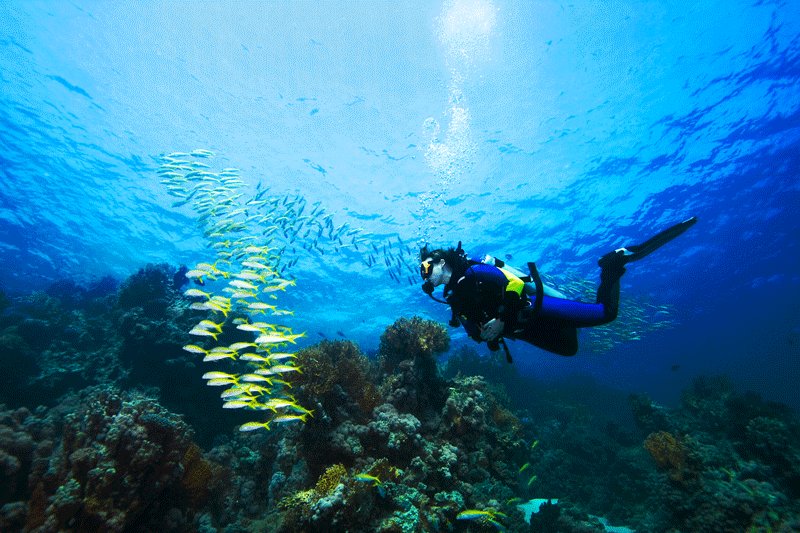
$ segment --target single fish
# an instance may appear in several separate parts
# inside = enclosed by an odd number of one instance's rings
[[[359,473],[354,476],[354,480],[359,482],[368,483],[372,484],[373,486],[382,485],[381,480],[376,476],[365,473]]]
[[[222,332],[222,327],[225,323],[216,323],[210,320],[202,320],[195,326],[204,329],[214,329],[219,332]]]
[[[223,403],[223,408],[228,409],[250,408],[254,405],[253,401],[243,400],[231,400]]]
[[[246,342],[236,342],[238,343],[231,344],[228,348],[233,351],[237,351],[250,347],[254,347],[258,346],[254,343]]]
[[[220,371],[211,371],[206,373],[201,377],[204,379],[208,379],[225,378],[234,379],[238,376]]]
[[[259,327],[252,324],[239,324],[238,326],[237,324],[237,329],[244,331],[262,333],[264,328]],[[257,340],[256,342],[261,342]]]
[[[273,365],[268,369],[274,374],[278,374],[283,373],[294,372],[303,373],[298,367],[287,365],[279,364],[277,365]]]
[[[201,297],[205,298],[209,300],[211,299],[211,294],[198,289],[192,288],[185,291],[184,295],[188,297]]]
[[[269,423],[267,422],[248,422],[241,425],[239,429],[243,432],[253,431],[258,429],[262,429],[270,430]]]
[[[234,275],[237,278],[242,280],[257,281],[265,282],[264,276],[248,271],[243,271]]]
[[[270,344],[290,342],[294,342],[285,336],[278,334],[266,334],[258,337],[255,341],[258,344]]]
[[[224,378],[212,378],[207,381],[207,386],[212,386],[235,385],[238,382],[234,379]]]
[[[273,418],[271,422],[279,423],[283,423],[299,421],[304,422],[306,421],[307,415],[303,414],[304,415],[296,415],[286,414],[284,415],[279,415]]]
[[[469,509],[459,513],[456,517],[457,520],[466,520],[489,519],[493,519],[495,515],[495,511],[473,509]]]
[[[276,306],[268,304],[261,302],[253,302],[248,304],[248,308],[254,310],[275,310]]]
[[[271,353],[269,356],[271,360],[279,361],[284,359],[297,358],[296,354],[292,353],[279,352],[277,353]]]
[[[271,383],[272,381],[268,378],[264,376],[256,374],[246,374],[241,377],[242,381],[249,382],[262,382]]]
[[[183,349],[188,352],[198,354],[208,354],[208,350],[203,349],[202,347],[195,345],[186,345],[182,347],[184,348]]]
[[[210,362],[224,359],[229,358],[235,360],[236,357],[235,353],[218,352],[216,353],[209,353],[203,358],[203,362]]]
[[[271,357],[267,356],[263,356],[258,354],[252,353],[247,353],[240,355],[239,360],[245,361],[258,362],[270,362]]]
[[[217,340],[218,333],[211,332],[205,329],[195,327],[191,330],[189,332],[190,335],[201,336],[209,336]]]
[[[230,282],[229,285],[240,289],[253,290],[258,290],[258,288],[254,285],[245,281],[236,279]]]

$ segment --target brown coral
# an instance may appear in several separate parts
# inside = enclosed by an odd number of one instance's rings
[[[415,316],[410,319],[401,318],[387,328],[381,336],[379,348],[379,355],[382,368],[387,372],[392,372],[398,366],[401,361],[408,360],[430,359],[434,354],[443,353],[449,349],[450,338],[445,328],[439,323]]]
[[[292,384],[302,386],[306,392],[325,403],[333,390],[338,384],[359,406],[365,414],[369,414],[375,406],[382,402],[376,387],[369,378],[370,372],[370,361],[363,355],[357,345],[350,341],[323,341],[297,353],[296,364],[303,369],[303,373],[291,376]]]
[[[208,497],[213,479],[218,478],[222,470],[220,466],[204,458],[201,449],[196,444],[192,443],[186,450],[181,462],[183,466],[184,471],[181,483],[187,494],[191,502],[195,505],[202,504]]]
[[[320,477],[317,482],[314,490],[320,497],[329,495],[347,476],[346,468],[341,464],[334,464],[326,469],[324,473]]]
[[[655,461],[660,468],[667,470],[671,479],[675,481],[683,481],[686,470],[688,453],[685,445],[671,433],[664,431],[650,433],[644,442],[644,447]]]

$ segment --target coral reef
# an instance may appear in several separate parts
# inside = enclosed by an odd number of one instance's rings
[[[382,396],[403,412],[410,412],[419,417],[426,417],[441,409],[445,398],[443,393],[445,389],[437,366],[436,355],[448,350],[450,341],[447,332],[441,324],[415,316],[410,319],[401,318],[387,328],[381,336],[378,352],[379,365],[384,378],[381,387]]]
[[[67,400],[57,409],[35,414],[22,410],[3,414],[4,427],[2,447],[6,462],[10,483],[4,489],[4,495],[19,499],[12,512],[4,505],[0,524],[9,527],[22,525],[26,531],[125,531],[133,528],[190,531],[198,506],[206,501],[213,490],[219,495],[220,467],[213,465],[191,441],[191,429],[180,419],[147,397],[98,387]],[[163,520],[168,514],[171,518],[171,528]]]
[[[352,341],[325,341],[300,349],[293,357],[304,372],[285,375],[291,399],[313,411],[305,424],[280,424],[271,432],[239,433],[235,427],[247,415],[218,409],[218,391],[202,385],[203,365],[181,348],[200,315],[180,292],[172,267],[150,264],[117,287],[112,279],[84,288],[63,281],[42,292],[9,298],[0,332],[0,369],[7,378],[0,399],[12,408],[0,407],[0,531],[269,531],[364,530],[390,532],[439,531],[603,531],[611,523],[646,531],[792,531],[800,528],[800,425],[791,410],[750,393],[740,393],[725,377],[701,377],[685,390],[678,407],[663,407],[644,395],[629,396],[586,381],[548,383],[524,376],[498,356],[481,357],[473,348],[459,347],[447,356],[443,370],[438,359],[451,345],[443,326],[417,317],[400,319],[383,332],[377,358],[366,357]],[[558,498],[558,503],[544,504],[527,525],[517,504],[529,498]],[[225,331],[219,338],[227,343],[247,341],[247,336]],[[240,316],[230,312],[229,324]]]

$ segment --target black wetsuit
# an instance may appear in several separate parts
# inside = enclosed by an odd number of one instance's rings
[[[454,315],[472,339],[481,342],[480,328],[490,320],[498,318],[504,322],[503,337],[525,341],[548,351],[561,355],[574,355],[578,350],[577,328],[601,325],[613,321],[617,316],[619,300],[619,280],[625,270],[622,264],[601,270],[601,282],[597,295],[597,303],[591,304],[543,295],[541,308],[535,310],[535,296],[530,297],[508,289],[509,279],[500,269],[492,265],[480,263],[469,266],[461,277],[452,279],[445,292]],[[489,346],[496,350],[497,343],[493,342]]]

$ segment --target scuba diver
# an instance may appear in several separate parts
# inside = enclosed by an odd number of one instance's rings
[[[606,324],[616,319],[619,307],[620,281],[628,263],[640,260],[683,233],[698,221],[694,216],[659,233],[642,244],[623,247],[606,254],[597,261],[601,271],[596,303],[590,303],[568,300],[563,294],[543,284],[533,263],[528,263],[529,277],[494,257],[468,258],[459,241],[457,248],[428,250],[427,245],[420,250],[420,271],[423,281],[422,290],[434,300],[450,305],[452,313],[450,325],[454,327],[463,326],[470,338],[478,342],[486,341],[490,350],[496,351],[503,346],[508,362],[512,361],[505,339],[522,340],[558,355],[571,356],[578,351],[577,329]],[[443,301],[433,296],[434,287],[444,284]]]

